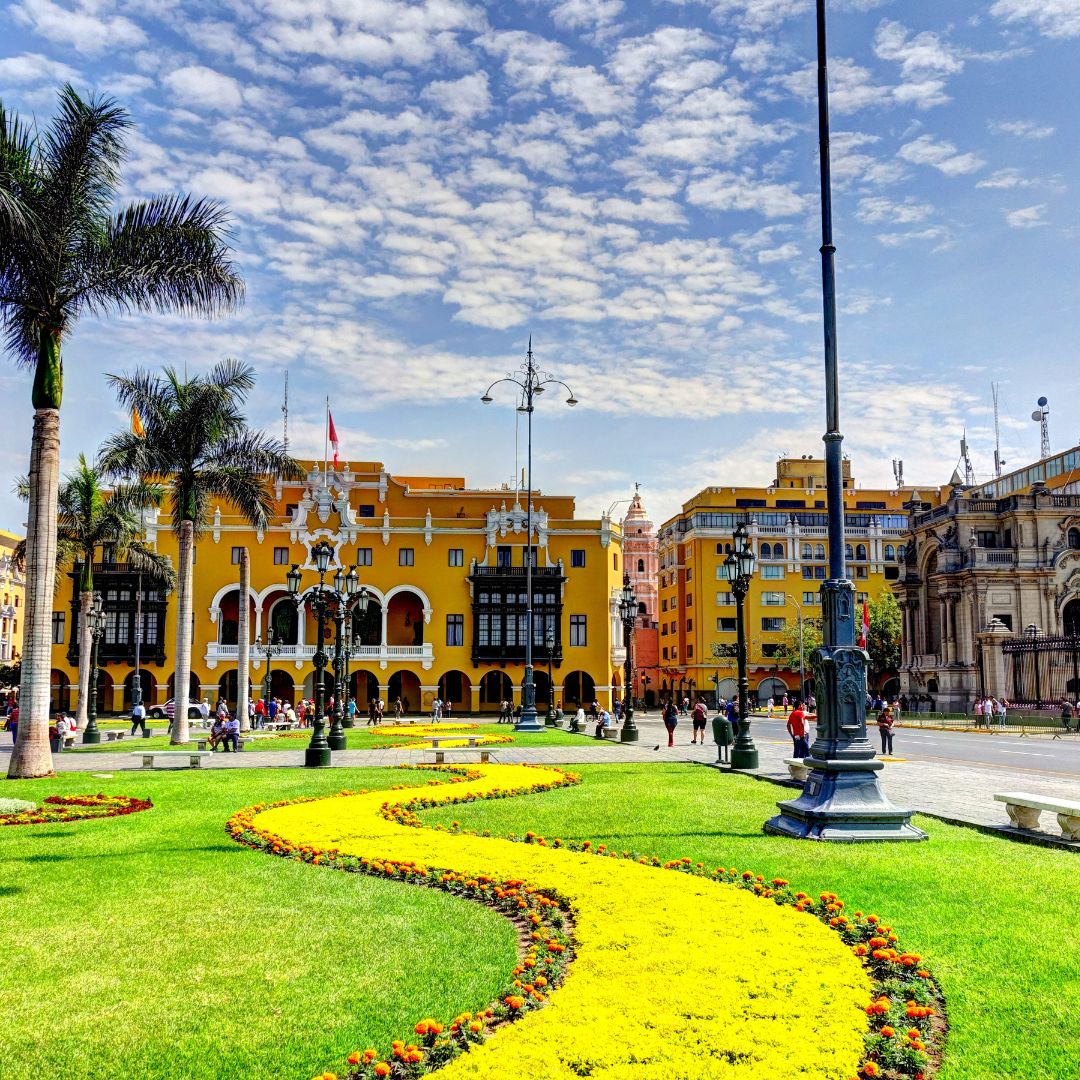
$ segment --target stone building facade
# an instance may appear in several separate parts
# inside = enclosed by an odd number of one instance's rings
[[[910,525],[901,579],[893,586],[903,613],[903,650],[900,692],[942,711],[969,711],[977,696],[986,695],[1027,703],[1050,703],[1070,694],[1074,702],[1080,692],[1076,656],[1080,624],[1080,449],[1073,449],[977,488],[963,488],[957,475],[938,506],[915,498],[908,504]],[[1027,676],[1020,661],[1030,642],[1031,651],[1043,650],[1034,662],[1040,676],[1037,684],[1029,661]]]
[[[644,506],[639,492],[635,491],[631,504],[622,522],[624,564],[638,602],[639,615],[635,628],[634,651],[634,696],[645,701],[647,705],[654,704],[659,680],[658,657],[659,568],[658,541],[654,524]]]

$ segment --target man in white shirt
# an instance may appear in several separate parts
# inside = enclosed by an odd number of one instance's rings
[[[238,742],[240,727],[239,721],[234,716],[229,716],[224,722],[224,732],[225,752],[229,752],[231,742],[232,751],[236,753],[239,749]]]
[[[134,736],[137,730],[141,727],[144,735],[146,731],[145,723],[146,713],[146,708],[140,703],[132,707],[131,717],[132,723],[131,735]]]

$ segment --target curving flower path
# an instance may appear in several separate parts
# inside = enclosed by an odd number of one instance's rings
[[[563,987],[552,994],[547,1006],[496,1032],[491,1038],[439,1071],[448,1080],[464,1077],[498,1080],[527,1076],[544,1080],[587,1076],[595,1080],[685,1080],[701,1078],[743,1078],[848,1080],[860,1069],[871,983],[859,960],[832,930],[808,914],[762,900],[743,889],[687,874],[663,873],[631,861],[459,833],[404,827],[381,811],[394,795],[379,791],[270,808],[257,816],[257,829],[290,842],[372,859],[402,860],[497,879],[518,878],[569,903],[575,922],[576,957]],[[517,789],[561,783],[560,772],[528,766],[491,764],[470,769],[475,780],[411,790],[432,801],[491,796]]]

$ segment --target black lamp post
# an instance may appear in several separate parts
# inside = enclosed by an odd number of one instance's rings
[[[544,642],[547,655],[548,675],[548,709],[545,723],[548,728],[558,726],[555,712],[555,699],[552,675],[552,660],[556,642],[554,627],[550,627],[546,630]]]
[[[624,582],[619,601],[619,612],[623,627],[624,649],[624,682],[623,703],[624,719],[620,734],[620,742],[638,742],[639,733],[633,718],[633,634],[638,613],[637,604],[628,572],[624,572]]]
[[[353,608],[366,612],[368,601],[367,589],[360,589],[356,566],[351,566],[345,589],[348,594],[357,598],[348,605],[345,630],[344,662],[341,693],[343,708],[342,726],[349,728],[356,726],[353,719],[347,708],[350,686],[349,669],[354,635]]]
[[[313,591],[313,603],[317,618],[318,643],[313,657],[314,673],[315,712],[311,740],[305,752],[305,767],[322,767],[331,765],[331,748],[324,731],[325,721],[324,709],[325,697],[323,674],[328,659],[323,650],[328,593],[324,581],[333,553],[331,546],[323,539],[310,550],[319,574],[319,583]],[[289,594],[299,597],[302,574],[298,564],[294,564],[292,570],[286,575]]]
[[[265,648],[263,649],[266,660],[266,671],[264,679],[263,704],[264,708],[264,716],[269,717],[267,710],[271,699],[272,687],[272,658],[281,653],[281,644],[273,631],[268,628],[268,638]],[[260,638],[257,634],[254,644],[257,656],[262,647]]]
[[[744,522],[740,523],[734,533],[733,553],[729,554],[723,565],[725,575],[730,584],[736,600],[737,614],[738,717],[738,732],[731,751],[731,768],[736,769],[753,769],[758,767],[758,752],[750,734],[748,698],[747,657],[744,603],[755,568],[755,557]]]
[[[99,744],[102,736],[97,726],[98,651],[100,639],[104,632],[106,618],[103,611],[103,600],[100,592],[93,592],[93,605],[87,617],[87,625],[91,638],[90,667],[87,710],[88,723],[83,733],[83,744]]]
[[[542,731],[543,727],[537,720],[532,660],[534,629],[532,584],[532,477],[531,473],[532,455],[532,417],[535,397],[543,393],[548,385],[563,386],[569,393],[566,403],[572,407],[578,403],[569,387],[563,382],[536,368],[534,364],[530,336],[526,362],[518,371],[492,383],[480,400],[487,405],[493,401],[489,391],[502,382],[513,383],[522,392],[518,412],[527,414],[528,422],[527,450],[528,473],[524,561],[526,569],[527,617],[525,672],[522,687],[522,712],[515,726],[516,731]]]
[[[811,771],[799,799],[777,803],[781,813],[765,822],[765,831],[805,839],[843,841],[928,839],[926,833],[910,824],[911,811],[896,807],[885,796],[875,773],[883,767],[867,737],[865,709],[867,652],[856,644],[855,584],[845,576],[844,511],[836,324],[835,270],[832,222],[825,0],[816,0],[817,68],[822,225],[822,267],[826,408],[826,478],[829,554],[829,577],[821,586],[823,645],[813,654],[818,714],[816,741],[804,763]]]

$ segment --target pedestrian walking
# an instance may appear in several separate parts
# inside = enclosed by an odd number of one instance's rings
[[[367,726],[373,726],[376,721],[376,713],[377,707],[375,698],[370,698],[368,705],[368,717]]]
[[[704,746],[704,739],[707,720],[707,707],[703,698],[699,698],[693,710],[692,717],[692,744],[696,744],[700,733],[700,744]]]
[[[894,722],[890,708],[886,707],[879,714],[877,718],[877,723],[881,740],[881,753],[891,755],[893,751],[893,728]]]
[[[674,701],[669,701],[664,712],[663,721],[668,733],[669,738],[668,747],[673,746],[673,737],[678,721],[678,708]]]
[[[394,706],[395,712],[395,720],[401,720],[403,716],[403,711],[402,700],[399,695],[395,700]]]
[[[146,732],[145,722],[146,714],[146,708],[140,703],[133,705],[131,713],[132,726],[130,734],[134,736],[137,731],[141,726],[144,736]]]
[[[787,722],[787,729],[793,740],[793,757],[797,759],[809,757],[809,748],[807,740],[808,727],[802,707],[797,703],[795,707],[790,713]]]
[[[17,702],[9,713],[7,723],[7,729],[11,732],[13,745],[16,742],[19,718],[19,707]]]
[[[773,719],[774,709],[774,699],[770,696],[767,700],[767,714],[769,719]]]

